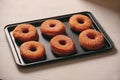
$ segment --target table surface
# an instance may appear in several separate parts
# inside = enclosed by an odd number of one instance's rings
[[[120,80],[120,39],[119,35],[120,29],[120,0],[68,0],[39,0],[0,0],[0,80],[51,80]],[[83,57],[79,57],[71,59],[48,63],[41,65],[32,66],[28,67],[20,67],[16,65],[9,45],[6,36],[5,37],[4,27],[9,24],[16,23],[33,20],[39,19],[56,16],[73,13],[79,12],[83,12],[81,11],[88,11],[92,12],[107,33],[110,37],[114,43],[115,47],[110,50],[106,52],[102,52],[102,54],[97,54]]]

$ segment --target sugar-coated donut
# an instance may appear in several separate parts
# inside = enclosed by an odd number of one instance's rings
[[[35,41],[27,41],[29,42],[24,42],[20,47],[20,51],[21,55],[23,58],[24,59],[29,62],[31,62],[41,60],[44,58],[45,54],[45,49],[43,45],[39,42]]]
[[[29,24],[18,24],[17,26],[13,31],[13,35],[15,39],[21,42],[32,41],[33,40],[37,40],[38,38],[38,34],[36,29],[33,25]]]
[[[51,50],[53,51],[55,55],[60,56],[64,56],[69,55],[73,53],[74,53],[75,49],[74,43],[71,38],[68,37],[64,35],[58,35],[54,37],[53,37],[50,41]]]
[[[95,30],[91,29],[88,29],[80,33],[79,37],[79,41],[82,47],[88,50],[94,50],[102,48],[104,45],[104,39],[103,35],[99,32]]]
[[[47,36],[52,37],[60,34],[64,34],[65,32],[65,26],[61,21],[54,19],[50,19],[46,20],[41,24],[40,29],[42,33],[43,34]]]
[[[71,29],[75,31],[80,32],[84,30],[89,29],[92,27],[92,22],[89,17],[86,16],[81,14],[76,14],[72,16],[71,16],[69,20],[69,24]]]

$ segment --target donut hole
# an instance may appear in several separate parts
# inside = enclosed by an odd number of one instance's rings
[[[66,43],[66,41],[65,40],[61,40],[58,42],[62,45],[65,45]]]
[[[91,39],[95,39],[95,34],[87,34],[87,37]]]
[[[55,24],[50,24],[50,27],[55,27]]]
[[[77,23],[83,24],[85,22],[81,19],[76,20],[79,22]]]
[[[30,47],[30,51],[34,51],[33,52],[37,50],[36,47]]]
[[[24,33],[28,33],[30,31],[27,29],[23,29],[22,32]]]

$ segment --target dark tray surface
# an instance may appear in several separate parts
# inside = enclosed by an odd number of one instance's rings
[[[80,12],[76,13],[70,14],[54,17],[48,18],[36,20],[24,22],[12,24],[5,26],[5,29],[4,27],[6,34],[7,37],[12,50],[14,58],[17,64],[23,66],[31,65],[39,63],[49,62],[50,61],[54,61],[60,59],[64,59],[73,57],[78,56],[85,54],[92,53],[96,53],[108,50],[112,48],[113,46],[113,44],[111,40],[104,30],[92,14],[93,13],[87,12]],[[39,36],[39,40],[37,41],[41,42],[43,42],[41,43],[45,46],[46,52],[46,59],[44,60],[39,61],[35,62],[28,63],[23,60],[20,54],[19,48],[20,44],[14,40],[14,38],[12,34],[12,32],[16,26],[17,25],[22,23],[28,23],[34,25],[37,29]],[[54,55],[53,54],[50,48],[49,41],[50,39],[47,38],[42,35],[39,28],[41,24],[44,20],[48,20],[46,19],[57,19],[61,21],[65,24],[66,28],[66,33],[65,35],[69,36],[74,42],[75,44],[76,52],[72,55],[61,57],[57,57]],[[92,51],[83,49],[80,45],[81,44],[77,44],[79,43],[78,38],[79,34],[71,30],[69,27],[68,21],[71,16],[75,14],[82,14],[87,16],[92,20],[93,24],[92,23],[92,28],[102,33],[104,37],[105,41],[105,46],[103,48],[96,50]]]

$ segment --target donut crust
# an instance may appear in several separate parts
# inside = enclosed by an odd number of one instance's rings
[[[88,29],[84,31],[79,34],[79,41],[82,47],[88,50],[94,50],[102,48],[104,45],[104,39],[103,35],[99,32],[95,30],[91,29]]]
[[[64,56],[69,55],[73,53],[74,53],[75,49],[74,43],[71,38],[68,37],[64,35],[58,35],[54,37],[53,37],[50,41],[51,50],[53,51],[55,55],[60,56]]]
[[[42,24],[41,23],[40,30],[42,33],[43,34],[49,37],[52,37],[60,34],[64,34],[65,32],[65,26],[61,21],[54,19],[47,19],[49,20],[45,20]]]
[[[13,37],[17,40],[21,42],[32,41],[33,40],[34,41],[38,39],[38,35],[37,30],[33,25],[29,24],[18,24],[17,26],[13,31]]]
[[[78,32],[82,32],[84,30],[92,28],[92,22],[89,17],[86,16],[81,14],[76,14],[72,16],[71,16],[69,20],[69,25],[72,30]]]
[[[45,54],[45,50],[44,46],[40,43],[36,41],[27,41],[29,42],[24,42],[20,47],[20,51],[21,55],[23,58],[24,59],[29,62],[31,62],[41,60],[44,58]]]

